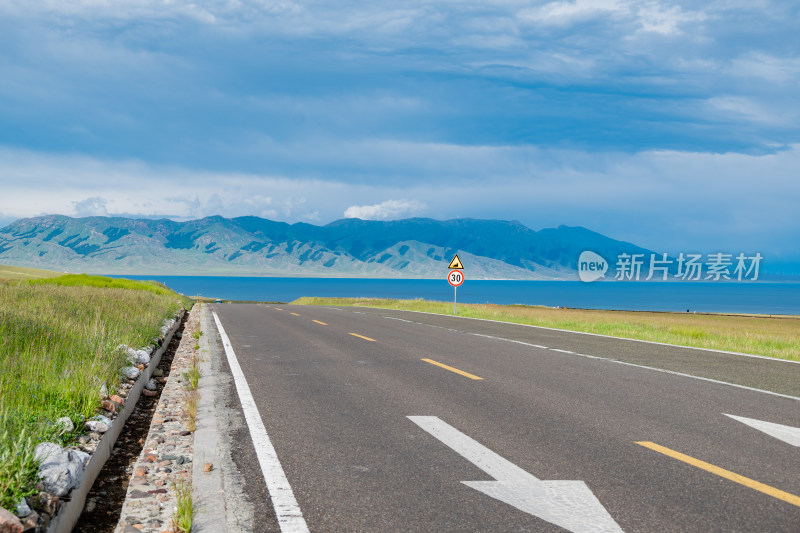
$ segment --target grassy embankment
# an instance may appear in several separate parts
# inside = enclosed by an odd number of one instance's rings
[[[0,280],[26,279],[30,280],[35,279],[59,277],[64,273],[52,271],[25,267],[12,266],[4,265],[0,265]]]
[[[534,306],[477,304],[458,304],[458,316],[525,324],[688,346],[746,353],[800,361],[800,317],[733,316],[729,315],[610,311],[598,310],[560,309]],[[417,300],[364,299],[354,298],[301,298],[292,303],[310,305],[360,306],[407,310],[452,315],[453,307],[452,303]]]
[[[59,429],[53,422],[60,417],[69,417],[81,432],[83,419],[96,415],[99,408],[101,385],[106,384],[110,394],[115,392],[119,383],[119,369],[126,364],[124,355],[115,348],[121,344],[137,347],[145,346],[158,336],[161,324],[182,307],[189,307],[191,302],[159,284],[81,275],[68,275],[27,281],[0,279],[0,506],[12,509],[21,497],[32,494],[37,470],[33,458],[33,448],[42,440],[55,440],[66,443],[76,438],[76,434],[58,435]],[[0,267],[0,278],[4,277],[5,267]]]

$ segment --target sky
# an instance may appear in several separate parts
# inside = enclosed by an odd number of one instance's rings
[[[800,261],[800,3],[751,0],[665,2],[657,0],[493,1],[442,1],[62,0],[31,2],[0,0],[0,224],[44,214],[162,217],[185,220],[212,215],[254,215],[279,221],[324,224],[345,217],[381,220],[415,217],[517,220],[534,229],[577,225],[662,252],[757,252],[774,261]]]

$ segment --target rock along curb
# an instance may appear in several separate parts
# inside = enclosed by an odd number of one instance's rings
[[[80,484],[70,492],[70,501],[64,501],[57,514],[50,523],[46,533],[70,533],[79,519],[84,507],[87,496],[95,480],[108,459],[115,444],[121,433],[128,418],[135,408],[142,390],[152,375],[153,370],[157,367],[174,334],[181,325],[185,310],[181,310],[172,327],[165,336],[160,346],[150,360],[148,365],[131,388],[125,403],[125,407],[115,419],[113,424],[103,435],[89,462],[86,464]]]

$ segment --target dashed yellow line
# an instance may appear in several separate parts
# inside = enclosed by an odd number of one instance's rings
[[[350,335],[372,342],[376,342],[375,339],[374,339],[367,337],[354,333],[351,332]]]
[[[316,320],[311,320],[314,322],[318,324],[327,326],[329,324]]]
[[[483,380],[483,378],[467,372],[458,369],[430,359],[424,358],[421,360],[430,364],[435,365],[473,380]]]
[[[640,445],[719,476],[743,485],[778,499],[800,507],[800,497],[724,469],[670,449],[652,442],[642,441],[643,442],[635,442]]]
[[[292,312],[291,312],[290,314],[295,316],[299,316],[297,317],[302,316],[296,313]]]
[[[277,310],[281,311],[284,309],[277,307],[274,308]]]

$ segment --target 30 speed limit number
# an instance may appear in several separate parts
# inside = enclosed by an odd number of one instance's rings
[[[459,287],[464,281],[464,276],[462,271],[458,270],[451,270],[448,275],[448,283],[454,287]]]

